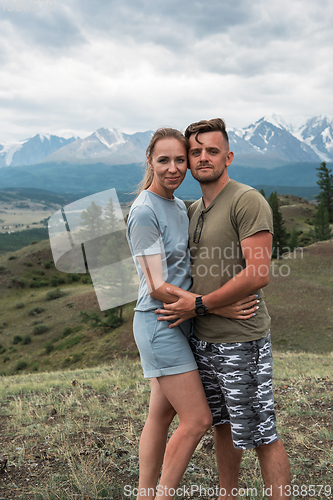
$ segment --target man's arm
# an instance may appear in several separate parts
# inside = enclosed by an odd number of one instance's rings
[[[223,306],[235,302],[244,296],[244,294],[249,295],[260,288],[267,286],[269,282],[269,276],[272,247],[272,234],[267,231],[261,231],[241,241],[241,247],[246,264],[245,268],[231,279],[221,288],[209,294],[204,296],[203,301],[209,311],[215,308]]]
[[[272,235],[267,231],[261,231],[241,241],[241,246],[246,264],[245,268],[231,279],[227,283],[217,290],[208,294],[203,296],[203,304],[207,307],[209,312],[213,312],[214,309],[234,303],[268,284],[272,246]],[[189,314],[195,315],[194,311],[195,307],[195,296],[183,291],[179,292],[172,287],[165,288],[169,293],[177,295],[179,299],[176,303],[170,304],[164,306],[165,310],[174,312],[178,318],[189,317]],[[177,322],[172,324],[176,326]]]

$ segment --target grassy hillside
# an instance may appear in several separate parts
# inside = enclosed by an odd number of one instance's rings
[[[285,223],[286,231],[290,234],[295,228],[299,236],[299,244],[303,246],[313,242],[310,233],[314,228],[316,210],[317,210],[315,203],[310,203],[303,198],[288,194],[286,195],[278,195],[279,205]]]
[[[108,499],[121,500],[138,486],[138,450],[139,438],[148,412],[149,382],[143,379],[140,361],[122,358],[100,367],[2,378],[0,389],[0,451],[8,456],[7,468],[0,473],[0,497],[5,500],[87,500]],[[274,379],[278,429],[290,460],[293,498],[317,498],[321,500],[332,498],[333,488],[333,439],[331,414],[333,381],[332,355],[281,353],[274,354],[275,375]],[[192,457],[181,484],[178,500],[200,498],[195,485],[202,488],[200,499],[206,500],[218,497],[213,493],[219,484],[211,429],[202,439]],[[260,467],[254,451],[244,451],[240,474],[241,499],[263,500]],[[134,495],[126,497],[135,500]]]
[[[132,327],[133,303],[124,308],[124,324],[116,330],[109,328],[94,327],[93,322],[84,323],[80,311],[90,313],[97,312],[102,320],[105,314],[100,312],[95,293],[88,275],[68,275],[56,271],[53,264],[49,241],[44,241],[10,254],[0,255],[0,372],[8,374],[23,369],[27,371],[46,371],[66,367],[94,366],[113,357],[119,353],[137,355],[132,336]],[[53,300],[48,300],[48,294],[60,290],[64,295]]]
[[[273,347],[277,350],[287,350],[323,353],[333,351],[333,309],[332,305],[333,287],[333,240],[324,242],[319,242],[299,250],[278,261],[273,261],[271,267],[271,276],[269,285],[265,290],[265,297],[272,320],[272,329]]]

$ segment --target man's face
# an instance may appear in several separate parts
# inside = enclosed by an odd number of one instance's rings
[[[228,178],[228,174],[226,169],[231,163],[233,159],[233,153],[228,150],[228,145],[221,132],[216,131],[212,132],[206,132],[198,135],[199,144],[195,138],[195,134],[192,134],[189,139],[189,151],[188,155],[189,159],[189,167],[194,178],[202,184],[212,183],[217,181],[221,178]]]

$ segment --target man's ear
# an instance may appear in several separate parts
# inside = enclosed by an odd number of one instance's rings
[[[232,151],[228,151],[226,159],[225,167],[226,165],[226,167],[230,166],[234,158],[234,153]]]

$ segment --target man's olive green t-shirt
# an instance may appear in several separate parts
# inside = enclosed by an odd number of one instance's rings
[[[205,208],[202,198],[197,201],[190,206],[188,212],[190,220],[189,231],[189,244],[191,257],[193,285],[191,291],[201,295],[205,295],[217,290],[245,268],[246,264],[242,252],[240,242],[260,231],[268,231],[273,234],[273,224],[271,208],[261,193],[249,186],[230,180],[209,206]],[[211,314],[204,316],[196,316],[194,323],[194,335],[201,340],[217,343],[224,342],[228,343],[249,341],[259,339],[267,335],[270,327],[270,318],[264,301],[262,288],[253,293],[259,294],[260,303],[256,315],[248,320],[235,320]],[[263,249],[259,247],[254,249],[254,255],[262,255]],[[196,231],[195,242],[201,235],[198,243],[193,243],[193,236]]]

